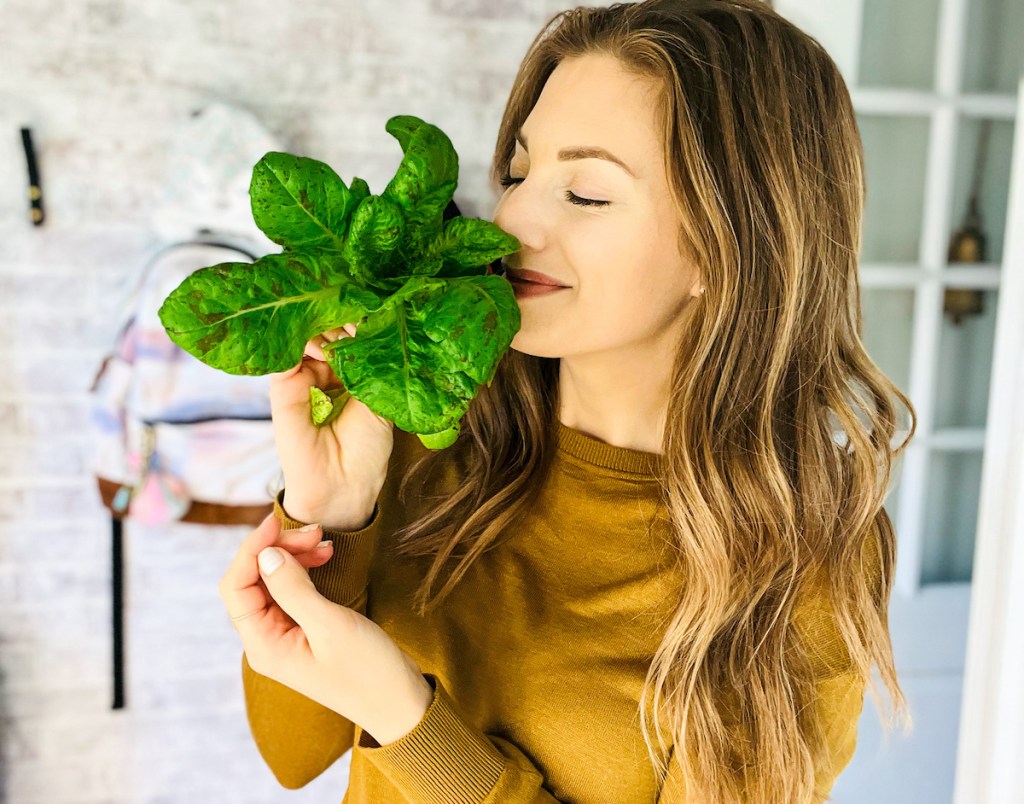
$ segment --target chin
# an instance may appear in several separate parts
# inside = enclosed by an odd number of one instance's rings
[[[552,344],[539,342],[538,339],[532,339],[528,336],[524,337],[521,329],[513,338],[510,344],[509,348],[520,353],[534,357],[553,358],[560,358],[563,356],[562,351]]]

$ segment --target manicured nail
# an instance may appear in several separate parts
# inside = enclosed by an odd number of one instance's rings
[[[320,527],[319,522],[314,524],[309,524],[302,527],[297,530],[300,532],[310,532]]]
[[[265,575],[270,575],[284,563],[284,558],[276,548],[269,547],[262,550],[258,556],[258,561],[260,568]]]
[[[319,548],[324,548],[333,544],[333,540],[323,540],[316,546]]]

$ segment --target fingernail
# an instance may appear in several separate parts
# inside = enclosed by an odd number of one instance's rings
[[[323,540],[316,546],[319,548],[323,548],[333,544],[333,540]]]
[[[315,530],[320,527],[319,523],[315,523],[313,524],[309,524],[299,528],[298,531],[303,533],[308,532]]]
[[[258,561],[260,568],[264,574],[269,575],[271,574],[284,563],[284,558],[276,548],[268,547],[261,551],[258,556]]]

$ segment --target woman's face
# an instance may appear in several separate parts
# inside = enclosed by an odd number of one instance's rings
[[[557,357],[602,353],[641,357],[657,352],[674,355],[683,308],[700,292],[700,274],[678,251],[678,213],[668,185],[660,132],[656,129],[655,106],[657,87],[653,81],[626,73],[614,57],[589,55],[562,61],[553,72],[524,124],[508,174],[516,182],[505,188],[492,217],[496,224],[519,239],[522,249],[503,259],[509,269],[541,272],[570,287],[535,296],[515,290],[523,321],[511,347],[534,356]],[[592,156],[573,158],[570,150],[603,148],[627,166]]]

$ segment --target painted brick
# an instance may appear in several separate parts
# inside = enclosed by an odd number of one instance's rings
[[[209,99],[229,101],[252,111],[291,151],[327,161],[347,180],[358,174],[380,193],[401,161],[401,149],[383,128],[391,114],[417,114],[447,131],[461,158],[456,200],[465,215],[490,217],[498,197],[486,178],[501,113],[521,56],[554,7],[548,0],[421,0],[279,3],[274,0],[158,0],[138,4],[120,0],[6,0],[0,7],[5,66],[0,75],[0,233],[0,455],[0,774],[5,800],[18,804],[263,804],[341,801],[348,779],[348,755],[299,793],[281,789],[255,749],[245,716],[240,674],[241,644],[224,611],[216,586],[248,528],[144,527],[129,524],[125,532],[126,710],[111,710],[110,522],[88,470],[88,390],[101,358],[114,341],[127,297],[145,260],[161,242],[150,223],[166,171],[167,146],[176,124]],[[31,125],[42,174],[47,224],[29,225],[24,159],[16,127]]]

